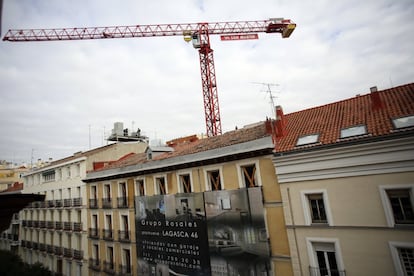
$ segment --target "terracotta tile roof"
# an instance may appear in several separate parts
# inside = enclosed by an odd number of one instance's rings
[[[299,149],[296,145],[298,138],[305,135],[315,134],[319,134],[319,143],[307,146],[309,147],[321,145],[326,145],[344,142],[340,137],[340,129],[360,125],[366,125],[368,134],[364,137],[374,137],[386,135],[392,133],[394,128],[392,123],[392,119],[405,116],[414,115],[414,83],[367,94],[325,105],[296,112],[284,115],[286,131],[286,134],[276,139],[276,152],[285,152]]]
[[[157,160],[165,159],[197,153],[220,148],[259,139],[271,135],[269,121],[258,123],[252,126],[228,132],[217,136],[196,140],[192,142],[188,142],[174,146],[174,151],[162,153],[162,154],[155,156],[149,161],[145,153],[132,154],[107,166],[100,170],[104,170],[123,167],[131,165],[140,164]]]

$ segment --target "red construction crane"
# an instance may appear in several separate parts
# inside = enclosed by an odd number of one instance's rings
[[[187,42],[192,40],[194,48],[199,49],[199,54],[203,95],[207,136],[216,136],[222,133],[215,71],[213,55],[213,51],[210,46],[209,35],[221,35],[221,40],[234,40],[255,39],[259,38],[257,33],[281,33],[283,38],[288,38],[297,25],[288,19],[276,18],[266,20],[205,23],[167,24],[100,27],[72,28],[36,29],[21,29],[9,30],[4,37],[3,41],[19,42],[42,41],[78,40],[95,39],[123,38],[142,37],[183,36]]]

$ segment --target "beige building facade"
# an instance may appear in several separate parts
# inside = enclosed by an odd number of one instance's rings
[[[166,207],[165,214],[173,212],[175,216],[199,216],[203,212],[204,204],[198,205],[192,199],[203,193],[206,201],[206,210],[211,207],[216,212],[225,213],[229,216],[236,214],[237,219],[246,215],[243,210],[249,206],[239,204],[238,192],[259,189],[262,200],[256,203],[259,207],[257,213],[263,218],[264,228],[259,231],[250,229],[237,230],[233,227],[228,227],[220,232],[220,239],[217,233],[209,233],[207,248],[196,250],[195,254],[201,257],[193,259],[195,263],[200,259],[209,258],[217,251],[230,250],[234,253],[242,247],[245,252],[239,258],[250,254],[250,259],[258,258],[254,253],[259,247],[253,245],[261,242],[260,248],[265,245],[267,255],[265,265],[259,264],[248,266],[243,270],[243,265],[253,260],[247,260],[242,264],[223,259],[219,262],[211,262],[211,275],[292,275],[290,252],[283,214],[282,200],[272,160],[273,144],[271,134],[266,132],[265,122],[252,127],[240,129],[220,136],[203,139],[190,143],[175,146],[173,150],[151,157],[148,153],[135,156],[101,170],[89,173],[86,179],[89,202],[89,211],[88,224],[92,233],[98,233],[96,239],[89,239],[89,249],[92,255],[89,265],[91,275],[98,275],[103,272],[122,273],[128,268],[128,275],[151,275],[151,268],[162,274],[162,263],[167,263],[174,270],[174,265],[192,268],[191,264],[184,264],[180,261],[159,260],[156,266],[145,264],[145,254],[151,254],[150,250],[145,249],[151,241],[146,240],[142,241],[141,230],[136,225],[148,222],[149,213],[155,215],[147,210],[147,220],[139,220],[141,211],[137,208],[142,200],[146,202],[163,195],[170,196],[166,202],[174,198],[182,203],[176,205],[174,210]],[[106,210],[104,204],[109,201],[109,194],[114,199],[120,200],[120,191],[128,190],[128,208],[124,209],[117,207],[118,203],[114,202],[112,210]],[[126,224],[132,235],[128,243],[122,242],[120,233],[126,230]],[[225,192],[220,195],[219,205],[215,203],[218,197],[214,196],[212,201],[205,198],[209,192]],[[111,241],[104,237],[109,226],[108,221],[112,223],[114,237]],[[168,244],[160,249],[158,256],[175,243],[173,236]],[[132,196],[135,196],[135,217],[133,210]],[[195,264],[193,269],[201,269]],[[192,248],[199,245],[189,244]]]
[[[331,104],[281,116],[284,121],[285,135],[278,138],[276,151],[273,160],[282,195],[294,275],[398,275],[414,275],[414,166],[414,83],[381,91],[372,88],[371,93]]]
[[[30,172],[24,175],[24,186],[23,193],[46,194],[45,202],[35,202],[20,212],[19,216],[21,223],[21,228],[19,237],[20,243],[20,248],[19,252],[24,261],[30,264],[38,262],[43,264],[53,272],[59,275],[88,275],[88,269],[87,262],[89,257],[88,244],[87,214],[86,187],[82,181],[86,176],[87,171],[93,170],[97,165],[105,161],[113,161],[133,152],[143,152],[148,145],[145,143],[136,142],[132,143],[120,143],[112,144],[85,152],[79,152],[69,157],[53,162],[49,165]]]

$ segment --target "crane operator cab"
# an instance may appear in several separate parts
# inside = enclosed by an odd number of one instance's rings
[[[193,46],[195,49],[199,49],[201,46],[200,37],[198,33],[196,32],[192,34],[192,42]]]

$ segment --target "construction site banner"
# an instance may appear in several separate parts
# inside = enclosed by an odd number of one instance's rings
[[[138,275],[242,275],[270,275],[270,254],[267,233],[264,218],[262,191],[260,187],[246,189],[215,191],[196,193],[169,195],[142,196],[136,197],[136,228],[138,267]]]
[[[204,206],[203,193],[192,193],[190,194],[143,196],[136,198],[136,229],[137,245],[138,267],[138,275],[155,275],[159,276],[168,275],[211,275],[210,268],[210,261],[208,251],[208,243],[206,221]]]

